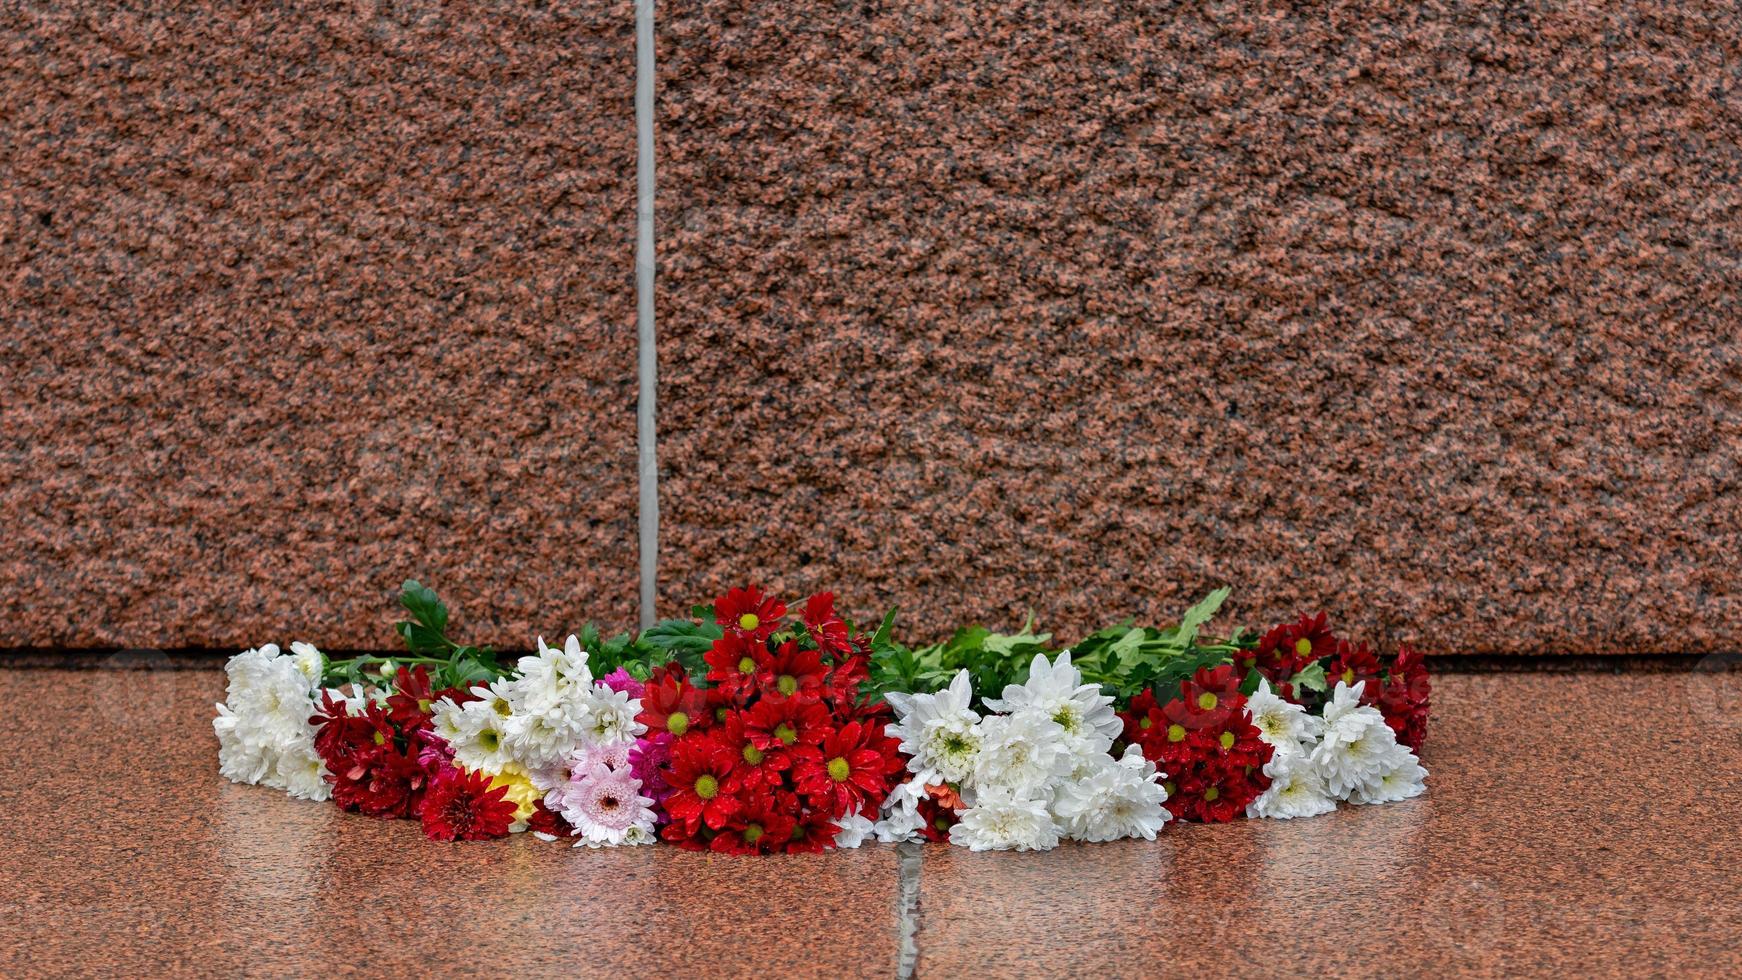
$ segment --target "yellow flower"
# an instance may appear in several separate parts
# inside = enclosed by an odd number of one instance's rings
[[[517,805],[513,823],[509,829],[513,832],[524,831],[536,809],[536,804],[545,795],[536,788],[524,768],[514,763],[508,763],[503,766],[500,772],[491,777],[490,788],[508,787],[504,799]]]

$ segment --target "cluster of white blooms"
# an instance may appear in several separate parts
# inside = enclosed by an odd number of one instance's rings
[[[472,689],[477,699],[459,705],[446,697],[434,706],[433,726],[452,751],[455,763],[469,770],[514,779],[523,775],[542,794],[548,808],[564,814],[581,839],[576,846],[647,842],[652,839],[651,801],[639,795],[640,782],[629,774],[627,751],[646,727],[636,721],[641,702],[592,678],[587,655],[577,637],[571,634],[562,649],[549,648],[539,636],[537,654],[519,659],[517,676]]]
[[[1109,698],[1096,685],[1084,683],[1067,650],[1051,662],[1037,654],[1025,684],[1006,686],[1001,699],[988,698],[985,705],[995,713],[982,717],[970,707],[973,695],[967,671],[958,674],[947,689],[931,694],[887,694],[899,720],[886,730],[910,756],[910,780],[891,794],[873,831],[879,840],[913,840],[924,823],[917,808],[930,785],[947,784],[958,792],[966,806],[949,835],[952,843],[976,849],[1046,850],[1063,838],[1097,842],[1135,836],[1152,839],[1170,816],[1162,805],[1167,797],[1155,768],[1133,747],[1118,759],[1109,753],[1122,727]]]
[[[1332,811],[1339,800],[1360,804],[1394,802],[1424,793],[1427,772],[1407,746],[1400,745],[1378,709],[1359,704],[1364,682],[1353,684],[1338,683],[1321,719],[1275,695],[1264,681],[1248,700],[1248,710],[1264,741],[1273,746],[1274,753],[1264,772],[1273,781],[1268,789],[1247,808],[1248,817],[1289,818],[1314,816]]]
[[[323,655],[309,643],[292,643],[292,653],[284,656],[274,643],[233,656],[225,666],[228,682],[226,702],[216,705],[218,715],[212,722],[220,744],[220,773],[234,782],[272,786],[301,799],[324,800],[331,795],[324,766],[314,747],[314,729],[309,720],[314,713],[323,669]]]

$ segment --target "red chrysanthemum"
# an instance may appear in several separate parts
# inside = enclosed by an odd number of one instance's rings
[[[693,729],[705,729],[713,723],[715,717],[709,709],[706,696],[692,685],[682,667],[675,665],[665,665],[654,669],[645,686],[637,721],[647,726],[649,733],[664,731],[680,737]]]
[[[727,632],[735,632],[755,643],[762,643],[779,628],[787,608],[781,600],[768,596],[757,586],[732,589],[715,601],[716,622]]]
[[[820,703],[781,698],[762,698],[750,709],[746,718],[746,727],[749,739],[758,747],[766,751],[820,743],[833,730],[829,713]]]
[[[433,706],[438,697],[432,690],[427,666],[419,665],[414,668],[399,667],[394,683],[395,692],[387,698],[387,719],[402,733],[409,734],[430,727],[433,714]]]
[[[774,654],[763,659],[757,669],[756,684],[764,697],[781,697],[812,701],[820,700],[827,671],[822,661],[820,651],[812,649],[800,649],[796,641],[790,640],[781,644]]]
[[[1322,612],[1315,615],[1303,615],[1296,622],[1277,625],[1262,636],[1255,651],[1244,651],[1235,656],[1235,664],[1242,676],[1255,667],[1275,685],[1280,696],[1291,699],[1294,693],[1288,681],[1308,665],[1335,652],[1338,639],[1327,627],[1327,615]]]
[[[727,632],[714,642],[703,658],[709,667],[706,679],[716,685],[715,689],[735,696],[740,702],[754,690],[760,666],[769,659],[765,644],[759,641],[754,642],[735,632]]]
[[[828,694],[832,704],[839,710],[851,708],[857,700],[861,684],[869,678],[869,656],[862,653],[853,653],[837,664],[828,679]]]
[[[1161,708],[1157,703],[1152,690],[1146,689],[1133,697],[1126,711],[1117,712],[1123,726],[1123,736],[1126,742],[1141,745],[1157,737],[1169,725]]]
[[[933,795],[929,794],[918,802],[917,811],[924,820],[919,829],[928,842],[948,842],[950,830],[960,819],[960,810],[947,805],[945,801]]]
[[[1165,806],[1178,818],[1205,821],[1225,821],[1239,815],[1270,783],[1262,770],[1273,752],[1245,711],[1246,700],[1238,691],[1235,669],[1227,666],[1201,671],[1181,684],[1181,697],[1157,708],[1152,691],[1140,693],[1122,716],[1126,724],[1126,736],[1164,775],[1169,798]]]
[[[1418,752],[1425,740],[1430,710],[1430,682],[1424,659],[1420,653],[1405,645],[1401,646],[1380,690],[1376,704],[1389,726],[1396,732],[1398,742]]]
[[[818,745],[801,745],[794,749],[793,785],[814,806],[836,817],[858,810],[864,802],[880,803],[887,794],[890,782],[905,766],[893,742],[880,733],[853,721],[830,734]]]
[[[1199,668],[1194,675],[1181,683],[1181,698],[1184,708],[1200,720],[1199,724],[1186,726],[1192,728],[1220,723],[1221,717],[1238,707],[1243,706],[1244,700],[1239,693],[1241,676],[1233,666],[1223,665],[1215,668]]]
[[[744,798],[742,807],[719,831],[709,843],[710,850],[738,854],[775,853],[786,850],[793,838],[796,808],[780,803],[770,791],[761,790]]]
[[[787,842],[783,850],[787,853],[819,853],[833,848],[839,829],[831,815],[821,809],[806,807],[795,794],[782,792],[775,795],[776,804],[786,813],[793,816]]]
[[[715,729],[714,736],[723,748],[738,759],[728,780],[727,791],[735,794],[754,790],[760,787],[779,787],[792,764],[791,754],[783,749],[763,749],[750,739],[746,723],[746,712],[738,709],[729,710],[720,726]]]
[[[847,625],[834,609],[834,595],[830,592],[821,592],[812,596],[806,601],[803,619],[808,633],[820,649],[832,657],[841,658],[848,656],[853,650]]]
[[[1326,681],[1333,686],[1341,682],[1352,686],[1363,681],[1376,681],[1380,673],[1379,661],[1365,642],[1354,644],[1347,641],[1338,641],[1333,658],[1326,664]],[[1371,704],[1377,700],[1379,694],[1377,682],[1366,685],[1361,698],[1363,704]]]
[[[517,805],[505,799],[509,786],[490,787],[491,778],[480,772],[468,772],[452,766],[442,769],[432,781],[424,800],[421,815],[423,828],[427,837],[436,840],[481,840],[508,836]]]
[[[742,808],[741,799],[730,793],[726,785],[736,761],[726,749],[710,736],[698,733],[680,739],[673,745],[671,762],[665,778],[672,791],[663,804],[673,822],[682,822],[691,835],[702,824],[717,832]]]

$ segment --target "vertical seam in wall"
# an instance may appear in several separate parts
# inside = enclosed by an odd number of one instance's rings
[[[637,231],[635,255],[638,352],[638,495],[639,621],[643,630],[655,623],[659,518],[656,410],[657,378],[657,352],[654,319],[654,174],[654,0],[635,0],[636,50]]]
[[[897,844],[898,876],[898,898],[897,921],[899,932],[898,941],[897,980],[909,980],[916,974],[918,951],[920,881],[924,843],[911,841]]]

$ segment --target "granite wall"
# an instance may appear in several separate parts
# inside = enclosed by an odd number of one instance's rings
[[[396,583],[415,574],[458,599],[461,627],[518,646],[588,615],[629,622],[635,603],[635,409],[634,238],[633,15],[629,1],[554,5],[416,0],[410,3],[7,4],[0,18],[0,280],[7,323],[0,339],[0,536],[0,646],[228,647],[304,636],[334,647],[386,647]]]
[[[791,592],[833,586],[860,616],[899,603],[914,638],[972,618],[1010,627],[1029,608],[1064,636],[1117,617],[1166,618],[1213,584],[1236,584],[1235,618],[1252,623],[1317,606],[1363,634],[1461,652],[1679,652],[1742,649],[1742,190],[1742,13],[1724,3],[1325,4],[795,1],[776,5],[666,0],[658,8],[659,318],[663,615],[746,578]],[[392,585],[417,574],[455,598],[470,635],[515,647],[588,617],[627,625],[635,615],[632,4],[458,2],[188,6],[34,2],[0,10],[0,386],[0,646],[233,646],[296,634],[342,648],[386,645]]]
[[[669,606],[753,574],[791,591],[836,584],[862,612],[896,602],[929,627],[974,618],[1012,626],[1029,607],[1065,635],[1126,615],[1164,618],[1216,583],[1236,584],[1236,617],[1254,623],[1319,606],[1362,634],[1469,652],[1684,652],[1742,648],[1742,9],[1731,3],[1275,3],[809,0],[777,5],[664,0],[660,41],[663,594]]]

